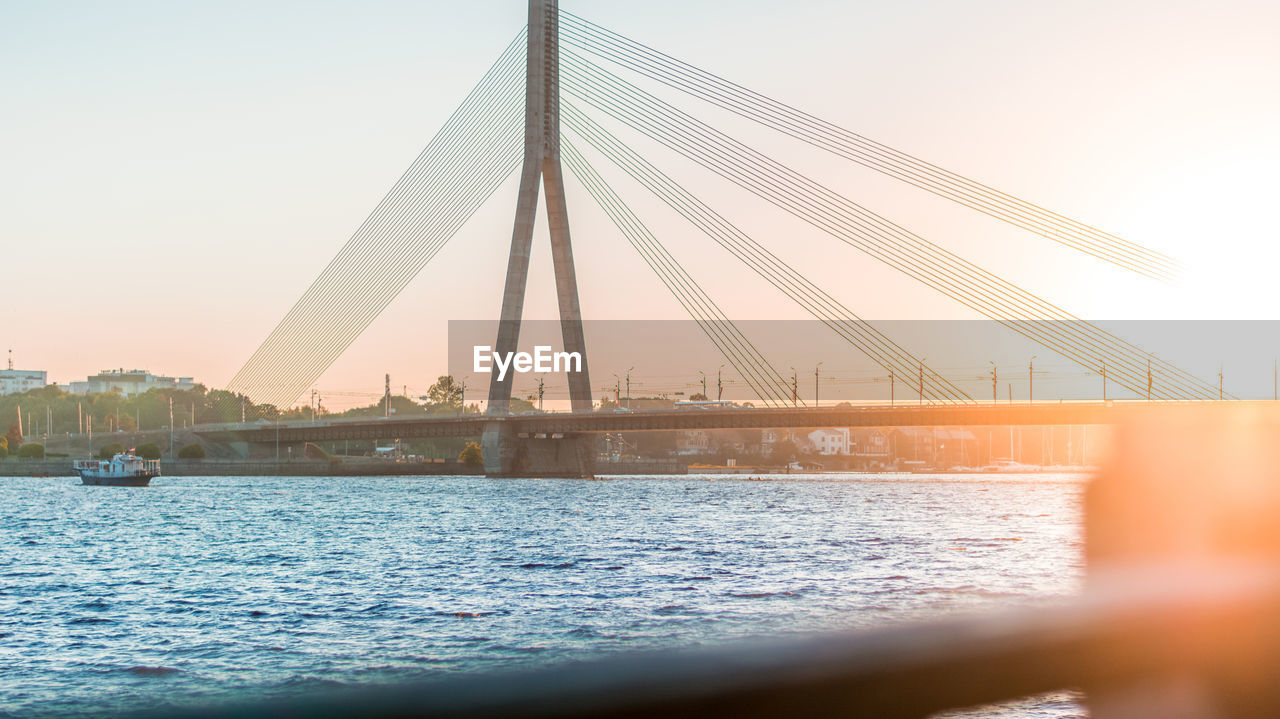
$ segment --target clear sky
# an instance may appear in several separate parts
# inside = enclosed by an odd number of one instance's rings
[[[520,0],[449,2],[77,2],[0,0],[0,284],[6,301],[0,340],[23,368],[46,369],[62,383],[108,367],[143,367],[223,386],[303,291],[525,22]],[[873,173],[738,124],[733,130],[881,214],[1089,318],[1277,318],[1274,269],[1280,254],[1274,199],[1280,195],[1280,6],[1273,2],[807,2],[566,2],[562,7],[683,59],[912,154],[1182,259],[1192,269],[1186,283],[1173,288],[1144,280]],[[513,181],[464,229],[317,384],[330,393],[379,391],[383,374],[419,390],[444,371],[446,320],[493,317],[497,313],[515,196]],[[970,312],[718,181],[685,170],[696,191],[867,319],[973,317]],[[591,318],[683,318],[682,311],[572,179],[569,196],[584,313]],[[751,320],[806,316],[710,244],[618,180],[616,186],[732,316]],[[525,316],[555,316],[545,228],[539,226]]]

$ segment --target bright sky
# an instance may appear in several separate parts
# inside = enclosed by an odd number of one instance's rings
[[[450,2],[0,2],[0,283],[7,303],[0,338],[22,368],[46,369],[64,383],[108,367],[143,367],[223,386],[289,308],[525,22],[521,0]],[[729,129],[878,212],[1087,318],[1278,318],[1273,287],[1280,242],[1274,211],[1280,161],[1280,6],[1273,2],[967,2],[910,1],[565,3],[563,8],[874,139],[1183,260],[1192,269],[1186,283],[1171,288],[1124,272],[881,176],[738,123]],[[515,195],[513,181],[452,241],[318,383],[329,392],[380,392],[383,374],[420,391],[445,370],[447,320],[493,317],[498,311]],[[695,191],[867,319],[974,317],[966,310],[716,179],[699,178],[670,155],[653,156],[687,174]],[[569,196],[583,308],[588,318],[683,319],[680,307],[572,179]],[[657,211],[638,189],[618,179],[615,185],[733,318],[768,319],[806,316],[694,231]],[[539,225],[525,316],[556,316],[545,227]]]

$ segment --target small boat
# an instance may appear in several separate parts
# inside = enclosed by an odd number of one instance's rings
[[[1040,466],[1023,464],[1012,459],[993,459],[990,464],[981,468],[981,472],[992,473],[1029,473],[1042,471]]]
[[[110,460],[81,460],[74,463],[74,469],[80,474],[83,485],[124,486],[147,486],[151,479],[161,474],[159,460],[148,460],[136,456],[130,452],[117,454]]]

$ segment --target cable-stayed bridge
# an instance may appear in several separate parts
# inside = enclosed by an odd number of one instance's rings
[[[393,187],[230,382],[228,389],[277,406],[291,405],[309,388],[517,170],[520,189],[494,350],[513,353],[518,346],[539,190],[544,190],[564,348],[583,357],[582,369],[567,376],[574,415],[591,414],[592,396],[564,186],[566,167],[752,391],[763,408],[752,411],[752,421],[795,426],[794,387],[769,360],[769,351],[746,335],[588,158],[600,157],[840,338],[848,347],[892,375],[919,378],[920,400],[963,408],[975,402],[969,394],[781,258],[778,253],[686,188],[609,125],[662,146],[707,172],[1088,371],[1102,369],[1113,384],[1162,402],[1221,399],[1221,385],[1205,381],[1054,303],[875,212],[655,93],[678,93],[1074,250],[1154,281],[1172,281],[1180,273],[1177,262],[1161,254],[858,134],[559,8],[556,0],[530,0],[528,21]],[[598,426],[638,422],[635,418],[508,419],[513,375],[491,378],[486,416],[434,421],[431,431],[450,432],[440,421],[483,432],[487,468],[498,475],[526,471],[532,434],[554,441],[552,471],[589,472],[588,433]],[[672,413],[650,417],[648,429],[675,429],[690,421]],[[1002,415],[1004,421],[1056,423],[1038,409]],[[295,431],[303,439],[337,436],[321,422]],[[807,426],[827,423],[817,407]]]

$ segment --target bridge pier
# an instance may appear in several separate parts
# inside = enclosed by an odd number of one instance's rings
[[[490,477],[523,478],[550,478],[554,477],[587,478],[594,476],[595,440],[592,434],[536,434],[520,432],[503,422],[491,422],[485,426],[481,442],[485,473]]]

